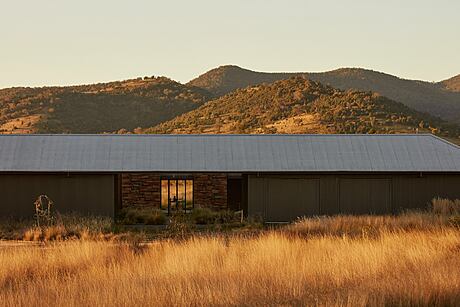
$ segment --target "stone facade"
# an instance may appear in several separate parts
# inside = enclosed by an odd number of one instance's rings
[[[160,174],[150,173],[130,173],[121,175],[122,208],[133,206],[140,207],[152,207],[159,208],[161,200],[161,187]],[[227,208],[227,177],[225,173],[202,173],[191,176],[194,182],[193,196],[195,208],[202,207],[210,208],[218,210]]]
[[[222,173],[202,174],[197,174],[193,176],[194,182],[194,203],[196,208],[200,207],[201,208],[205,207],[219,210],[223,209],[227,209],[227,178],[226,174]]]
[[[148,206],[158,207],[159,209],[161,198],[161,190],[160,175],[156,174],[136,173],[129,173],[127,174],[122,174],[121,179],[121,191],[122,207],[139,206],[139,207]]]

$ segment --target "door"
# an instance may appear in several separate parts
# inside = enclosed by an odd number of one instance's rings
[[[161,179],[161,209],[166,210],[170,213],[178,211],[183,211],[187,212],[193,209],[193,179]]]
[[[242,188],[243,184],[241,178],[229,178],[227,181],[227,204],[229,209],[234,211],[241,210],[242,208]]]

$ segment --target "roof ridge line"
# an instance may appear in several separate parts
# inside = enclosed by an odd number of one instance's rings
[[[460,146],[445,139],[440,137],[433,134],[428,134],[432,137],[449,145],[457,149],[460,149]]]

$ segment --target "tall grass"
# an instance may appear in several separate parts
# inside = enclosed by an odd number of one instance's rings
[[[286,227],[244,235],[191,236],[179,240],[167,239],[144,245],[101,240],[56,240],[40,246],[0,247],[0,304],[8,306],[137,306],[141,305],[184,306],[192,305],[209,306],[285,305],[346,306],[456,306],[460,300],[460,232],[458,215],[455,210],[435,210],[431,212],[414,212],[396,216],[344,216],[304,219]],[[89,229],[95,234],[109,225],[102,221],[79,229]]]
[[[359,238],[319,236],[306,239],[288,236],[278,232],[271,232],[255,238],[195,238],[182,242],[166,241],[138,250],[126,245],[112,245],[105,242],[87,241],[76,241],[51,245],[46,248],[28,248],[0,249],[0,303],[11,306],[50,305],[72,306],[173,305],[335,305],[350,306],[381,305],[454,305],[460,301],[460,231],[446,228],[434,231],[386,232],[377,238]]]
[[[452,200],[440,198],[436,198],[432,200],[432,209],[433,213],[440,215],[460,215],[460,200],[458,199]]]
[[[424,212],[409,212],[396,216],[387,215],[381,216],[366,215],[358,216],[349,215],[329,216],[324,216],[312,218],[302,218],[284,228],[283,231],[290,234],[312,236],[316,235],[347,236],[357,237],[364,236],[377,236],[385,232],[399,232],[415,230],[424,230],[422,231],[435,230],[444,227],[456,227],[460,226],[460,216],[456,215],[435,214]]]
[[[24,230],[23,239],[27,241],[47,241],[77,239],[95,239],[97,240],[112,237],[113,222],[111,218],[107,217],[102,217],[82,216],[74,214],[69,214],[65,215],[61,215],[57,216],[56,221],[53,225],[39,227],[35,226],[30,226]]]

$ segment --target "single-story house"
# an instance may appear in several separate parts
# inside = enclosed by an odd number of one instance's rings
[[[262,217],[265,221],[276,222],[290,221],[299,216],[346,214],[393,214],[405,209],[424,208],[433,197],[460,198],[460,148],[436,136],[423,134],[407,135],[105,135],[0,135],[0,216],[30,216],[34,214],[34,200],[43,193],[53,200],[56,210],[63,212],[76,211],[84,214],[113,215],[122,208],[133,206],[147,206],[161,209],[169,213],[176,210],[190,211],[200,206],[218,209],[244,210],[245,214]]]

